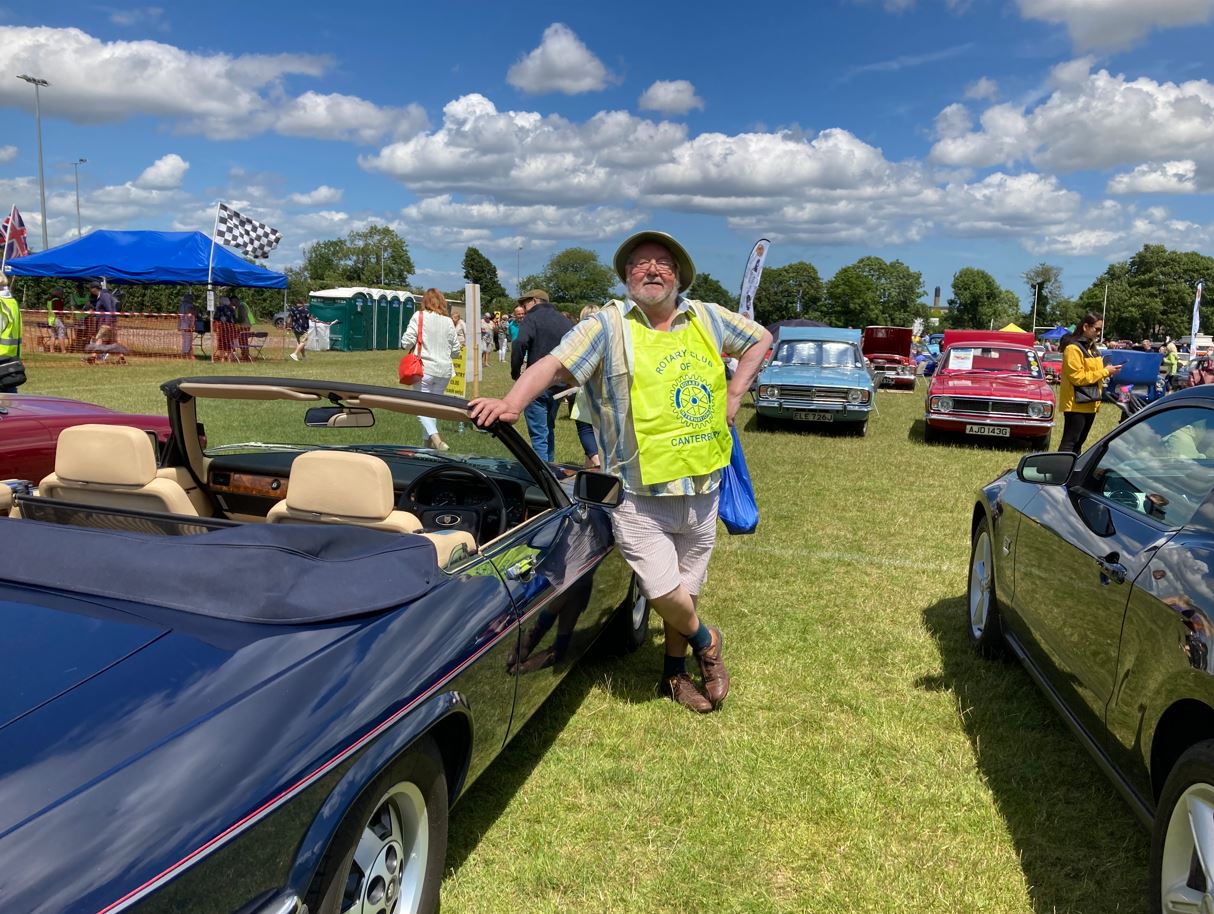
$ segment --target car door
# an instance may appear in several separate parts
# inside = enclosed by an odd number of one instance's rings
[[[1169,541],[1209,495],[1209,472],[1193,472],[1205,460],[1205,448],[1214,459],[1214,436],[1205,430],[1210,411],[1203,407],[1178,405],[1125,425],[1095,447],[1071,486],[1044,486],[1025,508],[1015,544],[1015,607],[1030,637],[1025,646],[1034,665],[1084,728],[1102,742],[1106,707],[1115,686],[1124,615],[1136,581],[1159,548]]]
[[[519,620],[518,648],[507,661],[508,668],[517,676],[515,714],[511,727],[511,735],[531,716],[577,659],[585,652],[619,603],[621,588],[599,571],[613,549],[610,521],[602,510],[575,505],[554,508],[487,546],[485,552],[505,581]]]

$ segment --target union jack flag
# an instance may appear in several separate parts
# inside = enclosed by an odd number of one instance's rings
[[[27,242],[27,230],[19,212],[14,205],[9,215],[0,226],[0,238],[4,243],[3,260],[7,261],[30,254]]]

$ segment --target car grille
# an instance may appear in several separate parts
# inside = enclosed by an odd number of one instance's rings
[[[808,406],[826,404],[844,404],[848,402],[848,388],[815,387],[801,386],[790,386],[780,385],[780,399],[785,407],[796,408],[802,406]]]
[[[1026,416],[1028,412],[1029,403],[1024,401],[1015,401],[981,398],[959,398],[953,397],[953,411],[971,413],[995,415]]]

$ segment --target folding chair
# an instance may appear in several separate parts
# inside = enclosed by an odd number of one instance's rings
[[[247,348],[249,353],[250,361],[257,359],[259,360],[264,358],[264,348],[268,339],[269,333],[266,331],[255,331],[247,334]]]

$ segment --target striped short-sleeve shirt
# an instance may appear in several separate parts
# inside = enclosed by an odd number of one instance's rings
[[[658,485],[646,485],[642,482],[630,398],[632,377],[621,320],[636,321],[647,327],[652,327],[643,310],[631,300],[610,303],[602,310],[577,324],[551,352],[585,390],[585,399],[601,450],[604,470],[621,478],[626,491],[633,494],[654,496],[704,494],[715,490],[719,483],[720,471],[700,476],[682,478]],[[750,319],[715,304],[698,302],[680,296],[671,329],[675,331],[689,322],[692,310],[703,323],[719,352],[738,357],[762,337],[762,327]]]

